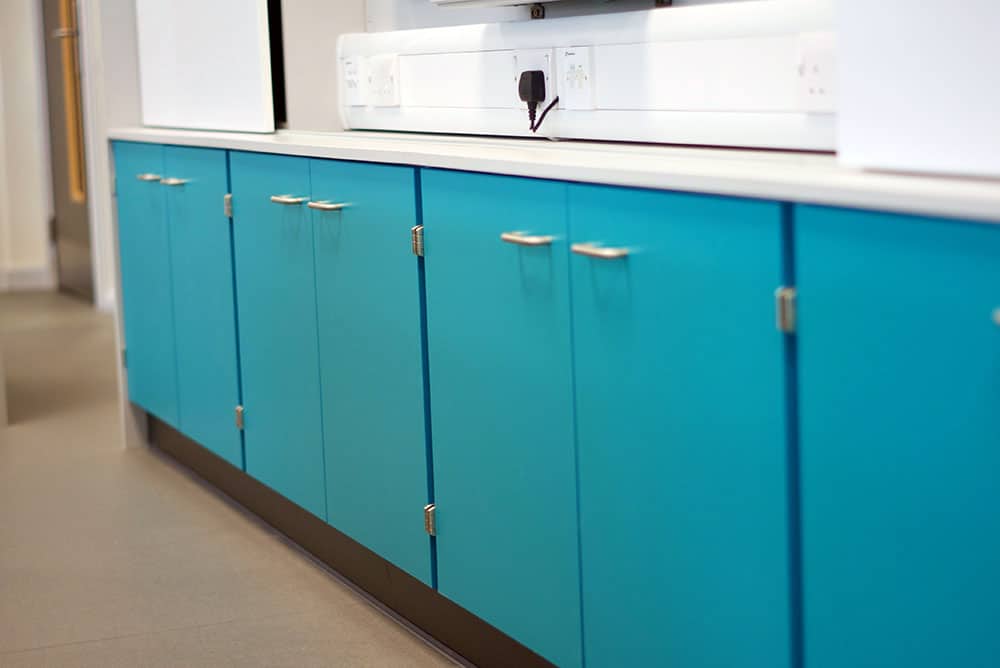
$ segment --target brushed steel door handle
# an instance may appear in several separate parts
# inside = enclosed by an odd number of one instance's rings
[[[551,245],[554,240],[554,236],[542,235],[530,235],[521,231],[512,231],[510,232],[505,232],[500,235],[500,239],[505,242],[518,245],[534,247]]]
[[[584,243],[571,244],[571,251],[576,254],[588,257],[600,259],[620,259],[629,256],[629,249],[620,247],[604,247],[591,242]]]
[[[150,173],[141,173],[136,175],[137,180],[148,182],[161,181],[161,176],[156,174]]]
[[[160,179],[160,184],[167,186],[178,186],[183,185],[189,182],[189,179],[176,178],[171,177]]]
[[[342,210],[350,205],[347,203],[336,203],[323,200],[325,201],[310,201],[306,204],[308,208],[320,211],[333,211]]]
[[[271,202],[284,205],[299,205],[305,202],[310,198],[306,197],[298,197],[288,194],[283,195],[273,195],[269,198]]]

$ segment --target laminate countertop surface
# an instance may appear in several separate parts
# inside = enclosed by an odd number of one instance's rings
[[[408,165],[581,182],[755,198],[994,222],[1000,222],[1000,179],[979,179],[866,171],[839,165],[835,155],[786,151],[666,146],[655,145],[351,131],[330,133],[285,131],[261,134],[127,127],[110,130],[110,139],[206,147],[345,160]]]

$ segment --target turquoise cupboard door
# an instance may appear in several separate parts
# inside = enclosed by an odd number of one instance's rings
[[[676,666],[686,668],[783,668],[791,665],[786,408],[783,335],[775,329],[774,295],[783,275],[780,204],[574,184],[569,191],[569,230],[575,253],[571,258],[580,486],[580,516],[585,655],[588,668],[627,666]]]
[[[241,363],[245,412],[245,456],[246,472],[324,520],[326,512],[317,331],[313,237],[309,210],[305,205],[309,192],[309,160],[304,158],[237,152],[230,153],[234,217],[233,221]]]
[[[182,432],[237,467],[243,467],[241,438],[234,421],[234,410],[240,401],[230,221],[223,211],[223,197],[228,191],[227,155],[224,150],[167,146],[164,155],[164,185],[171,238],[171,265],[175,319],[177,371]]]
[[[581,666],[579,581],[566,226],[566,184],[536,180],[429,170],[422,173],[429,361],[437,538],[438,585],[440,592],[559,666]],[[528,245],[501,241],[504,233]]]
[[[1000,331],[996,310],[1000,305],[1000,230],[996,226],[803,206],[795,214],[798,277],[804,593],[806,668],[944,667],[992,668],[1000,664],[1000,497],[996,480],[1000,464]]]
[[[410,246],[411,229],[417,222],[414,168],[323,160],[312,160],[311,165],[313,208],[311,212],[314,232],[328,514],[329,523],[430,586],[431,582],[431,542],[423,527],[422,512],[429,499],[425,425],[419,263]]]
[[[113,142],[115,166],[121,279],[129,400],[174,427],[179,426],[179,417],[170,257],[171,242],[165,207],[165,189],[160,183],[164,166],[164,149],[161,145],[123,142]]]

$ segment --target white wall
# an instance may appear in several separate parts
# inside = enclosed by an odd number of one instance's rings
[[[117,287],[117,243],[114,233],[114,214],[113,186],[107,132],[109,128],[141,124],[141,118],[134,0],[79,0],[78,5],[80,32],[83,103],[87,160],[87,180],[90,190],[88,204],[93,254],[96,304],[104,310],[114,309]]]
[[[372,32],[479,23],[529,19],[531,10],[527,7],[472,8],[464,7],[436,7],[427,0],[367,0],[367,31]]]
[[[52,288],[55,283],[48,221],[52,214],[51,178],[49,162],[48,127],[41,7],[37,0],[1,0],[0,5],[0,289]]]
[[[78,0],[81,60],[81,76],[87,158],[87,175],[90,192],[88,211],[90,219],[94,264],[95,294],[98,307],[115,313],[116,329],[116,346],[120,351],[124,346],[118,284],[118,262],[114,186],[107,132],[112,127],[133,126],[141,124],[141,102],[139,86],[135,0]],[[134,446],[147,443],[145,414],[127,401],[127,378],[119,355],[117,360],[123,441],[126,445]]]
[[[342,131],[338,108],[339,104],[336,82],[336,50],[337,38],[340,34],[365,31],[365,0],[282,0],[282,24],[286,101],[289,129],[316,131]]]

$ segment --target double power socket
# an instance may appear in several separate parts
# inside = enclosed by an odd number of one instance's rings
[[[566,110],[592,110],[596,108],[594,91],[593,48],[588,46],[581,47],[562,47],[555,49],[543,49],[519,50],[514,53],[514,75],[511,89],[512,98],[521,109],[527,109],[517,96],[517,83],[523,71],[540,70],[545,73],[546,87],[546,97],[541,106],[546,107],[557,94],[560,99],[559,108]]]

